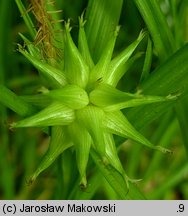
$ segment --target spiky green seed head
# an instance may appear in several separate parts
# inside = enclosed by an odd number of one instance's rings
[[[118,156],[114,139],[113,134],[132,139],[141,144],[164,152],[169,151],[161,147],[154,145],[134,128],[121,111],[121,109],[152,103],[158,103],[175,99],[175,97],[151,96],[146,96],[138,94],[132,94],[120,91],[115,87],[126,71],[125,68],[127,62],[145,35],[142,31],[136,41],[129,46],[114,58],[112,58],[114,48],[117,36],[119,31],[119,27],[117,27],[112,38],[108,41],[99,61],[95,65],[91,57],[84,28],[85,21],[82,16],[79,20],[80,25],[79,29],[78,48],[75,44],[71,36],[71,28],[69,22],[65,24],[64,45],[64,63],[58,65],[58,61],[54,64],[47,63],[40,60],[38,51],[30,43],[26,38],[22,36],[29,50],[19,49],[22,54],[30,61],[49,82],[48,90],[42,94],[49,99],[48,106],[37,113],[12,125],[12,127],[52,127],[51,140],[48,150],[43,160],[32,177],[34,181],[40,173],[54,162],[55,159],[67,148],[74,148],[76,152],[76,161],[80,175],[80,184],[85,187],[87,186],[86,171],[91,149],[95,151],[100,157],[104,164],[110,164],[120,173],[124,176],[126,183],[130,180],[125,173]]]

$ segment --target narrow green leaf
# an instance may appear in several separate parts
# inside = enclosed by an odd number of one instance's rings
[[[184,44],[184,38],[185,40],[183,33],[184,35],[184,31],[183,28],[180,32],[180,30],[178,30],[187,25],[184,22],[186,22],[186,20],[187,19],[183,18],[183,22],[182,23],[180,18],[186,16],[187,12],[187,0],[183,1],[171,0],[173,1],[169,1],[170,11],[172,16],[173,22],[173,29],[174,37],[178,47],[182,47],[180,46]],[[183,8],[183,10],[181,9],[179,8]]]
[[[108,165],[103,163],[103,162],[97,154],[92,150],[91,153],[91,155],[97,166],[103,175],[109,183],[113,188],[118,195],[119,195],[121,199],[129,199],[128,193],[128,189],[123,177],[122,176],[112,165],[108,164]]]
[[[4,84],[5,76],[7,69],[8,62],[7,59],[10,58],[9,53],[9,46],[11,45],[10,38],[9,34],[10,32],[12,21],[12,17],[10,13],[10,11],[12,8],[12,4],[11,0],[7,0],[9,1],[1,1],[0,4],[0,43],[0,84]]]
[[[71,27],[70,29],[70,24],[68,21],[65,26],[66,33],[65,42],[65,52],[64,50],[65,56],[65,72],[67,77],[69,81],[69,83],[80,86],[81,88],[85,88],[88,81],[89,75],[89,68],[86,64],[80,53],[77,48],[72,39],[70,33]]]
[[[187,156],[188,154],[188,135],[187,131],[188,127],[188,117],[187,113],[188,107],[188,99],[186,98],[183,100],[182,100],[176,104],[176,112],[178,119],[181,130],[184,143],[185,148],[187,152]]]
[[[29,181],[31,184],[34,180],[35,181],[39,174],[49,167],[55,160],[59,155],[63,153],[66,149],[72,146],[72,144],[67,137],[66,130],[64,127],[56,126],[51,128],[51,138],[50,142],[49,147],[43,158],[38,167],[31,177],[30,177]]]
[[[141,82],[146,79],[149,75],[150,70],[152,61],[152,54],[153,54],[152,50],[153,52],[152,47],[152,43],[150,37],[148,37],[148,41],[146,53],[145,57],[144,64],[140,80]]]
[[[36,31],[35,26],[32,21],[29,15],[28,14],[28,13],[23,4],[21,0],[15,0],[16,3],[19,9],[22,16],[27,27],[32,38],[33,40],[35,37],[37,32]]]
[[[161,61],[165,61],[176,49],[176,44],[171,31],[163,14],[160,8],[158,1],[154,0],[134,0],[146,24],[148,28],[154,42],[155,48]]]
[[[132,126],[124,115],[120,112],[113,112],[109,113],[106,113],[106,117],[104,121],[104,126],[108,131],[112,133],[123,137],[132,139],[150,148],[158,150],[164,153],[170,152],[169,150],[164,148],[160,146],[156,146],[154,145],[142,135]]]
[[[47,80],[49,80],[53,87],[60,88],[64,86],[67,82],[64,73],[58,69],[50,65],[39,60],[35,57],[34,57],[26,51],[19,47],[19,51],[37,68],[42,74],[45,78],[46,76]]]
[[[20,127],[37,127],[61,125],[67,125],[74,121],[74,117],[75,119],[74,111],[71,109],[63,105],[62,103],[55,102],[50,105],[42,110],[38,113],[32,116],[22,120],[15,123],[12,123],[11,127],[15,128]]]
[[[187,28],[183,28],[187,25],[187,18],[186,20],[188,9],[188,4],[187,0],[182,1],[177,3],[181,3],[180,4],[179,8],[176,7],[176,9],[178,13],[179,19],[175,19],[175,26],[177,22],[177,26],[174,28],[181,29],[183,30],[178,32],[175,29],[175,31],[178,35],[179,33],[182,41],[183,39],[183,45],[185,41],[188,41],[188,35]],[[176,39],[178,42],[177,38]]]
[[[172,34],[172,32],[167,24],[165,17],[162,13],[160,9],[160,7],[157,1],[153,0],[146,1],[135,0],[136,3],[147,25],[154,42],[155,47],[158,53],[159,59],[162,61],[166,60],[166,59],[176,51],[179,45],[179,32],[182,32],[178,30],[177,29],[177,25],[178,27],[175,8],[178,6],[174,7],[176,3],[174,2],[169,2],[172,7],[172,13],[175,30],[175,34],[176,40],[174,40],[174,38]],[[181,112],[181,110],[185,110],[186,106],[184,102],[182,102],[182,104],[177,107],[176,110],[177,113]],[[182,114],[178,116],[180,123],[183,122],[186,117],[187,116]],[[185,142],[185,146],[187,142],[187,140],[186,139]],[[184,131],[181,132],[184,134]]]
[[[8,116],[8,111],[5,106],[6,104],[1,105],[1,100],[9,100],[8,104],[11,100],[7,98],[1,98],[3,93],[1,90],[1,85],[7,83],[7,72],[10,72],[11,68],[12,57],[12,53],[10,51],[12,48],[11,34],[10,33],[12,25],[13,14],[9,12],[12,11],[12,7],[13,5],[11,0],[6,1],[0,1],[0,143],[1,141],[0,148],[0,168],[1,172],[0,183],[1,196],[5,199],[14,199],[16,193],[15,190],[15,170],[12,163],[12,160],[10,160],[9,155],[10,134],[7,127],[5,123],[10,116],[10,113]],[[22,100],[19,104],[17,100],[17,102],[22,109],[22,110],[27,109],[27,104],[22,104]],[[19,108],[16,108],[16,104],[14,108],[19,112]],[[15,99],[17,97],[15,94]]]
[[[88,105],[89,101],[88,95],[87,94],[83,89],[78,86],[74,85],[66,85],[66,86],[60,89],[54,90],[49,91],[46,95],[61,102],[67,106],[73,109],[80,109]]]
[[[32,114],[34,111],[35,113],[35,108],[31,105],[26,102],[10,90],[4,86],[2,85],[0,85],[0,103],[1,103],[5,106],[22,116],[24,116]]]
[[[109,41],[112,36],[115,29],[118,24],[120,16],[123,3],[123,0],[118,0],[109,2],[109,0],[90,0],[87,8],[86,15],[86,21],[87,19],[86,28],[86,34],[91,54],[95,64],[99,59],[101,55],[101,54],[106,46],[106,42]]]

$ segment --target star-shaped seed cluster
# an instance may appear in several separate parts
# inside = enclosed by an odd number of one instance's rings
[[[103,51],[100,58],[96,64],[93,62],[87,42],[87,39],[84,28],[85,21],[82,16],[79,20],[78,48],[73,41],[70,32],[71,30],[69,21],[65,24],[64,33],[64,42],[63,59],[48,61],[40,58],[40,50],[22,35],[22,37],[27,46],[27,50],[23,49],[20,45],[19,50],[38,70],[40,75],[46,80],[50,87],[45,89],[42,94],[33,96],[34,106],[38,103],[43,105],[39,111],[28,117],[11,125],[13,128],[24,127],[44,127],[51,128],[50,141],[49,147],[42,161],[35,172],[31,177],[31,181],[35,180],[40,173],[52,164],[59,155],[69,148],[75,149],[76,155],[76,161],[80,176],[80,182],[82,186],[86,187],[87,183],[86,172],[87,165],[91,149],[95,151],[100,156],[101,160],[104,164],[111,164],[124,177],[126,182],[130,180],[126,175],[118,156],[114,139],[113,134],[126,138],[131,139],[150,148],[159,150],[163,152],[168,152],[168,150],[153,144],[135,129],[133,125],[129,122],[121,110],[126,108],[138,106],[145,104],[160,102],[175,99],[175,96],[147,96],[136,93],[132,94],[121,91],[116,88],[117,84],[126,72],[126,65],[135,50],[147,33],[141,32],[137,39],[114,58],[112,57],[117,36],[119,31],[119,27],[117,27],[111,39],[106,43],[106,47]]]

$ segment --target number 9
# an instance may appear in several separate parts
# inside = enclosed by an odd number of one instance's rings
[[[179,212],[184,212],[184,204],[179,204]]]

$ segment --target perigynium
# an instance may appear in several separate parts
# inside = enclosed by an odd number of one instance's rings
[[[53,41],[46,41],[43,37],[43,49],[41,52],[40,46],[37,46],[22,35],[21,36],[26,45],[27,49],[19,45],[19,50],[38,70],[40,75],[47,85],[43,90],[41,94],[22,98],[40,109],[34,114],[20,121],[11,124],[11,128],[28,127],[46,127],[51,128],[49,148],[37,169],[31,177],[30,181],[34,181],[40,173],[52,164],[59,155],[63,153],[66,149],[71,148],[76,152],[76,162],[80,175],[80,183],[83,187],[87,187],[87,175],[86,171],[91,149],[95,151],[101,159],[101,163],[110,164],[123,176],[127,184],[131,179],[127,176],[118,156],[114,139],[113,134],[126,138],[134,140],[139,143],[148,147],[165,152],[170,152],[170,151],[158,145],[154,145],[134,128],[121,110],[127,108],[138,106],[151,103],[163,102],[176,99],[176,96],[147,96],[137,92],[134,94],[124,92],[116,88],[117,84],[126,72],[126,66],[133,53],[146,34],[145,32],[141,32],[136,40],[119,54],[112,58],[113,53],[116,40],[119,30],[118,25],[110,40],[106,42],[106,47],[96,65],[91,57],[84,28],[85,22],[82,15],[79,19],[79,24],[78,47],[74,43],[70,33],[71,29],[69,21],[65,23],[63,30],[62,51],[55,45],[50,47],[48,43],[53,43]],[[49,54],[51,50],[53,48],[53,55]]]

